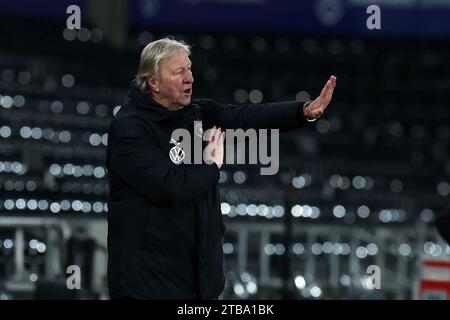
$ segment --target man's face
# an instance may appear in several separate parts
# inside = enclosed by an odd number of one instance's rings
[[[192,93],[193,76],[191,70],[192,63],[187,55],[183,50],[180,50],[173,55],[160,61],[159,70],[159,78],[156,82],[156,87],[158,91],[154,90],[153,95],[155,99],[164,106],[172,110],[177,109],[181,106],[185,106],[190,105]]]

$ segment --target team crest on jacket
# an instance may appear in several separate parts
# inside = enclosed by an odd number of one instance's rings
[[[170,143],[175,145],[171,148],[169,152],[169,156],[171,160],[173,163],[178,165],[179,164],[183,161],[185,157],[185,153],[183,149],[181,148],[180,143],[181,142],[178,142],[172,138],[171,137]]]

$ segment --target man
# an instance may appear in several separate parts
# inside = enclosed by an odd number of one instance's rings
[[[126,103],[116,115],[110,127],[107,160],[110,188],[108,223],[108,285],[112,298],[163,299],[215,299],[222,293],[224,282],[222,241],[225,229],[222,219],[218,189],[219,170],[222,166],[224,134],[221,129],[276,128],[285,131],[297,128],[321,116],[330,102],[337,79],[331,75],[319,97],[305,106],[296,102],[285,102],[245,106],[223,105],[207,99],[191,100],[194,79],[191,70],[190,47],[182,42],[167,38],[149,43],[142,51],[138,75],[132,82]],[[194,120],[201,120],[205,131],[212,128],[205,158],[213,164],[175,164],[170,155],[172,147],[171,134],[175,129],[184,128],[194,133]]]

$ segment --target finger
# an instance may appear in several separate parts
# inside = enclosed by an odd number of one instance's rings
[[[210,130],[208,139],[208,143],[212,143],[214,140],[215,133],[217,129],[216,130],[216,126],[212,126],[214,127]]]
[[[317,110],[314,114],[313,118],[314,116],[314,118],[318,118],[322,116],[323,115],[323,111],[321,110]]]
[[[215,132],[214,141],[215,145],[218,145],[221,132],[221,128],[218,128]]]
[[[327,80],[327,81],[320,94],[321,99],[322,98],[325,98],[328,93],[332,88],[332,85],[331,80]]]
[[[324,99],[328,98],[332,93],[333,95],[333,83],[332,85],[331,80],[328,80],[320,95],[321,98]]]
[[[321,107],[316,109],[316,110],[313,111],[313,114],[315,114],[315,117],[318,117],[322,115],[326,107],[324,106],[326,105],[322,105]]]
[[[334,76],[332,76],[329,81],[331,82],[331,88],[330,92],[332,93],[333,92],[336,85],[336,80],[338,79]]]
[[[311,103],[308,107],[309,110],[311,110],[311,112],[315,112],[315,111],[320,109],[323,108],[323,104],[324,104],[321,98],[319,97]]]
[[[328,104],[329,102],[319,97],[312,102],[308,107],[308,111],[313,115],[318,113],[319,112],[323,112]]]
[[[331,88],[326,94],[323,98],[321,95],[318,99],[320,103],[317,105],[321,108],[326,108],[330,102],[332,98],[334,90],[334,88]]]
[[[333,93],[336,83],[337,78],[333,75],[332,75],[326,83],[320,95],[320,98],[325,99],[330,99],[331,101],[331,97]]]
[[[219,138],[218,145],[219,143],[219,146],[223,147],[224,142],[225,138],[225,132],[222,132]]]
[[[337,78],[335,77],[337,76],[331,75],[329,79],[332,83],[333,85],[335,83]]]
[[[328,105],[332,98],[334,91],[334,87],[332,87],[332,88],[328,93],[325,99],[325,101],[323,101],[325,105]]]
[[[226,133],[224,130],[224,133],[223,131],[219,140],[220,150],[221,155],[222,153],[222,158],[224,153],[224,148],[225,144],[224,143],[226,137]]]
[[[331,84],[331,94],[333,93],[335,86],[336,88],[336,83],[337,79],[336,76],[332,75],[330,78]]]
[[[216,153],[215,155],[218,157],[223,157],[224,151],[224,146],[225,132],[222,132],[219,137],[217,145],[215,149]]]

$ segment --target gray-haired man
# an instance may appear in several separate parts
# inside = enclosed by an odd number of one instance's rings
[[[222,241],[225,229],[222,219],[218,189],[219,171],[223,163],[223,151],[224,135],[221,129],[278,129],[282,132],[298,128],[321,116],[330,102],[337,79],[331,75],[319,97],[305,106],[297,102],[268,103],[248,106],[224,105],[208,99],[191,99],[194,79],[192,75],[189,46],[173,39],[166,38],[149,43],[142,52],[138,74],[131,84],[127,102],[116,115],[110,127],[107,159],[110,187],[108,222],[108,285],[112,298],[165,299],[216,299],[224,288]],[[174,146],[171,142],[171,132],[181,127],[194,132],[195,120],[202,121],[204,132],[211,128],[205,158],[210,164],[175,164],[170,156]]]

